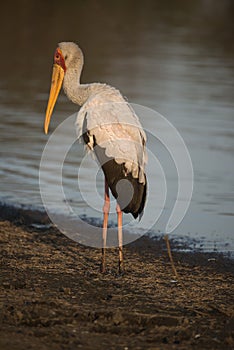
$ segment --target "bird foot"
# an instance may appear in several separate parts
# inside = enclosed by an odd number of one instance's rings
[[[119,275],[124,275],[124,269],[123,262],[119,262]]]
[[[106,267],[104,263],[102,262],[101,261],[100,267],[100,271],[102,274],[106,273]]]

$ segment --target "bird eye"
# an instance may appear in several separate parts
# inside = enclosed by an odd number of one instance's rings
[[[65,57],[65,61],[67,59],[67,55],[65,55],[64,59]]]

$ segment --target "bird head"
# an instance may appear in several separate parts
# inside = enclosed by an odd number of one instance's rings
[[[52,75],[50,91],[49,98],[46,111],[46,115],[44,125],[44,132],[47,134],[53,110],[63,83],[64,78],[67,72],[71,71],[72,69],[76,69],[83,66],[83,55],[81,49],[75,43],[71,42],[61,42],[56,49],[54,55],[54,61]]]

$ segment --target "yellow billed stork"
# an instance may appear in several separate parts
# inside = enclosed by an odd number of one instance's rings
[[[44,130],[47,135],[52,112],[62,85],[65,93],[70,100],[81,107],[78,113],[76,125],[79,139],[80,137],[87,146],[87,149],[93,152],[104,173],[105,181],[105,191],[103,211],[103,225],[102,248],[101,271],[105,272],[105,263],[108,217],[110,206],[109,188],[117,201],[116,209],[117,213],[118,225],[119,257],[119,271],[123,272],[123,248],[122,225],[122,212],[131,213],[134,218],[141,217],[145,206],[147,182],[145,172],[146,156],[146,135],[134,111],[118,90],[106,84],[97,83],[85,84],[80,84],[80,78],[84,61],[82,52],[78,45],[72,42],[60,42],[54,54],[54,61],[51,85],[44,126]]]

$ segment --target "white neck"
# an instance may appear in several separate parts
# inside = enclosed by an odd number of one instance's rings
[[[71,68],[73,69],[68,69],[65,74],[64,79],[63,85],[64,91],[67,96],[72,102],[81,106],[87,101],[90,96],[97,92],[102,91],[108,85],[99,83],[84,84],[80,84],[80,82],[81,68],[80,70],[76,68]]]

